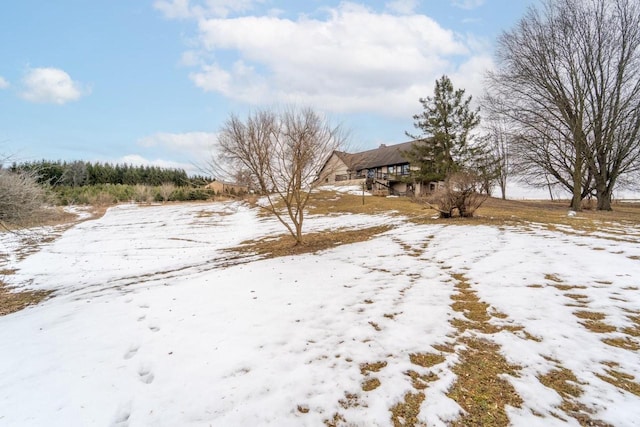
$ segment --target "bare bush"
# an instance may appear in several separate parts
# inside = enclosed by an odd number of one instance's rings
[[[43,209],[46,199],[46,194],[44,189],[38,184],[34,175],[26,172],[13,172],[0,169],[0,224],[4,229],[24,226],[34,222],[43,213]]]
[[[172,183],[168,182],[164,182],[160,187],[159,190],[159,194],[162,200],[162,202],[165,202],[169,200],[176,189],[176,186]]]
[[[460,172],[452,175],[445,181],[444,186],[429,196],[426,201],[429,206],[439,212],[441,218],[450,218],[454,216],[457,210],[458,215],[462,217],[473,217],[475,212],[487,198],[488,194],[481,194],[479,191],[482,186],[482,178],[475,174],[466,172]]]
[[[136,184],[133,189],[134,196],[133,197],[134,201],[138,203],[149,203],[153,200],[153,196],[150,187],[140,184]]]

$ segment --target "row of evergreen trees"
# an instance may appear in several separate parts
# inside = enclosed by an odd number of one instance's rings
[[[138,185],[158,186],[164,184],[172,184],[179,187],[188,186],[200,186],[212,181],[204,176],[188,177],[187,173],[181,169],[162,168],[155,166],[138,166],[125,164],[97,163],[82,161],[75,161],[71,162],[42,160],[33,162],[15,163],[9,168],[14,172],[22,171],[30,173],[37,178],[38,183],[50,185],[55,187],[64,186],[77,187],[109,184]]]

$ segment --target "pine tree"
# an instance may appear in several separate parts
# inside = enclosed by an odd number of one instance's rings
[[[414,167],[414,177],[422,182],[442,181],[455,172],[465,171],[473,165],[474,160],[480,155],[481,147],[470,143],[470,133],[480,122],[478,110],[472,111],[470,105],[472,96],[464,97],[465,89],[455,90],[449,77],[445,75],[435,82],[434,96],[419,99],[424,111],[413,116],[415,128],[421,130],[421,135],[406,134],[417,141],[409,151],[405,152],[405,156]]]

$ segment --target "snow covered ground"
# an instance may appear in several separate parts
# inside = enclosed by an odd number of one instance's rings
[[[512,424],[520,426],[580,425],[564,411],[562,396],[539,379],[560,366],[576,375],[582,394],[573,398],[593,419],[619,426],[640,425],[640,397],[610,382],[612,370],[640,382],[639,338],[628,332],[634,328],[633,316],[640,316],[640,227],[610,224],[594,236],[551,231],[533,224],[525,228],[507,227],[410,224],[397,217],[356,215],[307,218],[306,231],[391,224],[396,228],[369,241],[341,246],[319,253],[269,259],[233,255],[224,250],[243,241],[283,232],[281,225],[240,203],[221,203],[141,207],[126,205],[112,208],[100,219],[80,223],[25,257],[9,256],[4,267],[18,269],[9,282],[31,289],[54,289],[56,296],[36,306],[0,318],[0,426],[318,426],[332,419],[342,426],[393,426],[390,409],[415,390],[408,372],[432,373],[435,379],[425,388],[418,419],[427,425],[442,426],[461,415],[462,408],[446,394],[457,379],[452,369],[460,360],[465,337],[483,338],[499,345],[501,355],[518,368],[518,376],[503,375],[524,402],[518,407],[505,408]],[[466,318],[453,304],[462,277],[494,315],[487,323],[498,327],[499,332],[460,331],[453,320]],[[611,331],[597,333],[587,328],[575,311],[600,313]],[[441,354],[443,361],[427,368],[411,362],[410,354]],[[11,236],[3,235],[0,241],[11,254],[17,250]],[[602,341],[621,337],[629,344],[626,349]],[[375,377],[380,386],[365,392],[362,384]],[[377,364],[378,369],[363,369],[364,364]],[[451,346],[455,352],[441,352],[442,346]]]

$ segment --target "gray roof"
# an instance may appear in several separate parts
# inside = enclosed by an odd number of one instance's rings
[[[335,152],[336,155],[347,165],[349,169],[357,171],[365,169],[370,169],[383,166],[395,165],[408,163],[408,160],[403,156],[402,152],[410,150],[415,141],[410,141],[404,143],[387,146],[383,144],[379,148],[357,153],[353,153]]]

